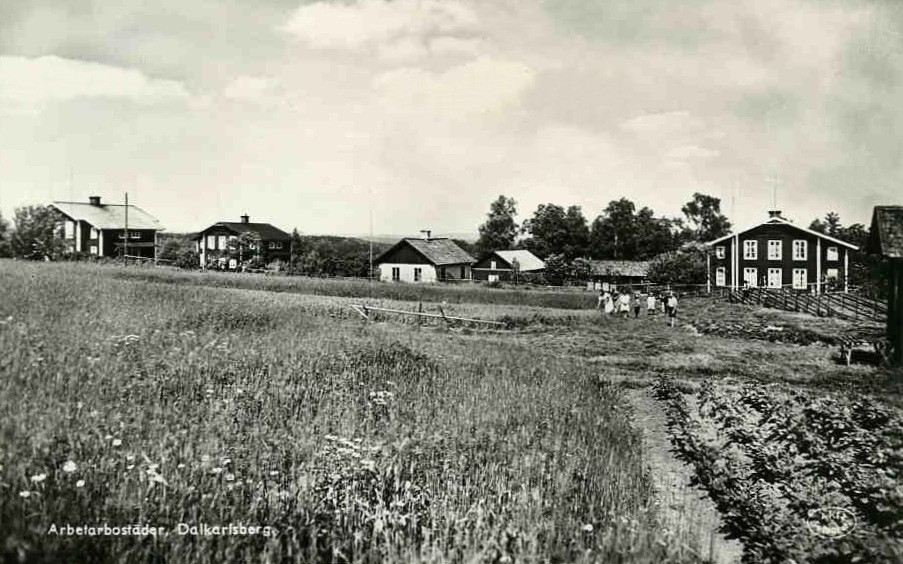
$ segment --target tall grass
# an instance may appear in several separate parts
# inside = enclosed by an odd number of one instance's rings
[[[108,270],[4,262],[0,282],[0,546],[5,560],[131,562],[344,562],[583,561],[616,562],[695,561],[688,540],[661,530],[653,508],[639,441],[615,388],[601,382],[589,363],[549,356],[534,348],[507,346],[313,315],[310,308],[259,293],[229,291],[200,285],[169,285],[111,277]],[[173,531],[156,537],[60,536],[47,531],[65,526],[148,524]],[[269,526],[273,535],[213,536],[178,535],[177,524]]]

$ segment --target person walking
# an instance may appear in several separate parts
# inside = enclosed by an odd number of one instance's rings
[[[630,305],[631,301],[630,294],[626,292],[619,295],[618,302],[618,310],[622,317],[625,319],[629,318]]]
[[[607,315],[611,315],[614,310],[614,301],[612,295],[607,291],[605,291],[604,296],[604,313]]]
[[[646,299],[647,316],[651,316],[655,314],[656,306],[656,300],[655,296],[651,293],[649,293]]]
[[[677,313],[678,301],[676,296],[673,292],[668,296],[667,306],[667,310],[669,319],[669,323],[671,327],[675,327],[675,321]]]
[[[633,313],[634,318],[638,318],[641,308],[641,301],[639,292],[634,292],[631,299],[631,306]]]

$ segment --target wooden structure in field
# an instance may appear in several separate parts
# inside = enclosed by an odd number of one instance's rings
[[[56,213],[59,219],[58,231],[64,243],[64,253],[85,253],[97,257],[121,257],[156,260],[158,232],[164,229],[158,220],[142,209],[127,202],[123,204],[102,203],[100,196],[90,196],[88,202],[71,202],[55,201],[50,206]]]
[[[890,360],[893,365],[899,367],[903,366],[903,206],[875,206],[873,214],[867,250],[870,254],[882,255],[886,262],[886,272],[888,288],[887,321],[887,337],[890,347]]]

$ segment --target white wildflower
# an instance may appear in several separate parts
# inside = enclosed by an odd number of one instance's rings
[[[78,480],[75,485],[76,485],[77,488],[80,488],[85,486],[85,480]]]
[[[76,471],[77,467],[76,463],[70,460],[69,460],[63,464],[62,468],[64,472],[71,473]]]
[[[42,473],[31,476],[31,481],[35,483],[39,483],[43,482],[46,478],[47,477],[46,473]]]
[[[122,445],[122,440],[117,438],[112,441],[112,446],[117,447],[118,447]]]
[[[590,531],[591,533],[594,529],[594,527],[593,525],[588,523],[588,524],[583,525],[582,530],[589,533]]]
[[[31,492],[26,490],[25,491],[21,491],[19,492],[19,496],[23,498],[28,498],[31,496]]]

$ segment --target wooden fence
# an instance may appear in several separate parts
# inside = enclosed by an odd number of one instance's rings
[[[835,317],[843,319],[885,321],[887,314],[887,306],[885,302],[854,293],[845,293],[841,292],[816,294],[789,288],[774,288],[748,287],[735,290],[727,290],[727,298],[733,303],[757,304],[767,307],[789,311],[800,312],[822,317]]]

